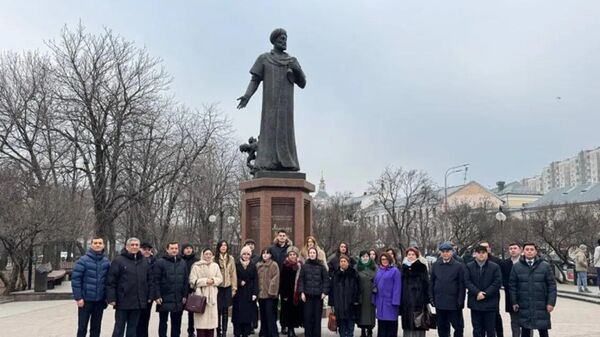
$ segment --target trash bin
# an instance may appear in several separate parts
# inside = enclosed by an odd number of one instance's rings
[[[34,290],[34,292],[46,292],[47,288],[47,277],[51,270],[50,266],[42,265],[35,268]]]

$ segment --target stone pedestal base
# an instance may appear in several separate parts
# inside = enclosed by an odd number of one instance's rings
[[[268,247],[272,244],[274,237],[279,229],[285,229],[289,238],[299,249],[304,243],[304,238],[312,233],[312,198],[309,193],[315,191],[315,186],[304,179],[290,178],[257,178],[240,183],[242,194],[241,236],[243,241],[250,238],[255,240],[257,250]]]

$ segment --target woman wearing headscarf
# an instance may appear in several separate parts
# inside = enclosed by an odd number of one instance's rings
[[[265,337],[278,337],[278,333],[276,324],[277,316],[276,308],[280,282],[279,269],[278,264],[273,260],[272,256],[271,248],[261,250],[261,262],[257,263],[257,268],[259,284],[259,292],[258,296],[259,300],[260,316],[260,336]]]
[[[233,298],[232,320],[234,327],[234,337],[248,337],[252,329],[252,325],[256,320],[256,314],[258,291],[258,277],[256,265],[251,259],[252,251],[250,247],[244,246],[241,251],[240,257],[236,262],[237,288],[238,290],[235,297]]]
[[[210,248],[207,248],[202,251],[202,259],[193,264],[189,279],[190,285],[197,295],[206,296],[206,308],[204,313],[194,313],[194,322],[197,334],[197,337],[214,337],[214,329],[218,327],[218,307],[217,305],[218,287],[223,281],[219,265],[213,261],[214,255]]]
[[[392,257],[387,253],[382,253],[379,258],[380,260],[380,265],[375,276],[373,284],[373,303],[376,308],[376,314],[378,329],[377,337],[396,337],[398,330],[398,317],[401,294],[401,277],[400,272],[393,264]]]
[[[217,337],[222,337],[226,336],[228,321],[228,312],[229,308],[232,304],[232,297],[235,296],[237,289],[237,278],[235,264],[235,260],[233,256],[229,254],[227,241],[223,240],[217,243],[218,264],[224,281],[219,285],[218,300],[218,306],[219,316],[217,332]]]
[[[372,332],[376,322],[375,311],[375,307],[372,302],[371,298],[373,291],[373,282],[376,272],[377,267],[373,259],[371,259],[370,252],[366,251],[360,251],[360,260],[358,261],[357,268],[360,284],[360,313],[357,325],[361,330],[361,337],[372,337]]]
[[[299,251],[297,247],[292,246],[287,249],[287,256],[282,265],[280,287],[281,306],[280,323],[282,328],[286,328],[288,337],[296,337],[294,329],[295,328],[302,326],[303,316],[302,304],[298,290],[298,281],[302,264],[299,259]]]
[[[326,255],[324,250],[320,247],[315,237],[313,236],[307,236],[305,240],[305,243],[300,253],[300,257],[303,263],[305,263],[308,259],[308,249],[313,247],[316,248],[318,253],[317,258],[318,259],[323,262],[326,268],[327,266],[326,264],[327,260]]]
[[[402,291],[400,311],[402,324],[403,337],[425,337],[426,330],[417,329],[414,324],[416,314],[422,312],[430,301],[429,294],[429,277],[427,268],[419,259],[420,254],[417,248],[411,247],[406,250],[405,254],[406,258],[402,265]]]

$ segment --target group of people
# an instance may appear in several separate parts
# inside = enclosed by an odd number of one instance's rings
[[[409,247],[399,259],[394,248],[379,252],[374,249],[362,251],[354,258],[347,243],[340,243],[335,254],[328,259],[314,236],[308,236],[301,250],[293,245],[284,230],[277,232],[273,245],[255,253],[255,241],[247,239],[238,257],[232,256],[227,241],[219,241],[215,250],[204,248],[196,258],[193,246],[170,241],[159,259],[150,254],[152,247],[136,238],[128,238],[124,250],[111,263],[104,254],[104,244],[101,238],[92,238],[90,250],[76,262],[72,276],[73,295],[79,309],[78,337],[85,337],[88,329],[91,337],[99,336],[103,310],[109,305],[115,308],[115,322],[112,337],[148,337],[148,325],[153,303],[159,315],[158,336],[166,337],[170,318],[170,337],[179,337],[187,297],[191,292],[206,297],[206,308],[203,314],[188,312],[187,336],[208,337],[226,337],[231,307],[234,337],[249,337],[260,326],[258,337],[278,337],[279,333],[294,337],[296,328],[303,327],[305,337],[320,337],[324,299],[335,315],[340,337],[352,337],[356,326],[361,329],[361,337],[372,337],[376,325],[378,337],[396,337],[401,324],[404,337],[424,336],[428,328],[416,322],[434,306],[436,311],[438,336],[449,337],[452,326],[455,337],[463,336],[464,326],[463,312],[465,297],[470,311],[474,336],[503,336],[502,320],[500,316],[500,290],[503,285],[506,293],[506,311],[510,313],[512,337],[529,337],[534,329],[539,331],[540,337],[549,336],[550,316],[556,301],[556,285],[550,265],[538,257],[536,244],[510,244],[508,259],[502,260],[490,254],[490,244],[482,241],[474,250],[474,260],[466,263],[457,255],[451,243],[442,243],[438,260],[430,265],[416,247]]]

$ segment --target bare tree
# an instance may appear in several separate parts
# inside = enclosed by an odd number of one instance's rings
[[[428,175],[424,171],[397,169],[387,167],[382,173],[378,179],[369,183],[371,192],[375,194],[379,205],[381,205],[387,214],[387,225],[389,226],[394,243],[402,252],[409,246],[413,239],[411,229],[419,215],[419,210],[426,208],[426,205],[431,202],[431,196],[433,189],[433,184]]]
[[[328,255],[334,253],[337,249],[340,242],[345,242],[349,244],[352,253],[357,254],[360,250],[372,248],[376,238],[375,228],[369,225],[364,215],[364,211],[360,209],[360,204],[353,202],[350,193],[338,193],[328,199],[323,203],[315,205],[313,217],[313,228],[315,235],[318,239],[319,243]]]

